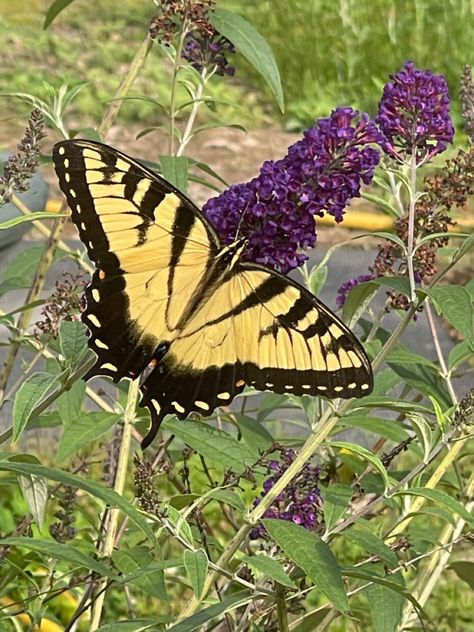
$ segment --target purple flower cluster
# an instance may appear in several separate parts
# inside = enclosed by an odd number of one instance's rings
[[[340,286],[338,290],[338,295],[336,299],[336,305],[341,308],[344,304],[346,299],[346,295],[355,287],[359,284],[365,282],[370,281],[376,278],[376,275],[372,274],[364,274],[366,275],[361,275],[356,278],[351,278]]]
[[[425,161],[446,149],[448,143],[453,142],[454,130],[449,113],[450,102],[447,83],[443,76],[434,74],[428,70],[424,71],[417,69],[412,62],[406,62],[403,69],[390,77],[391,81],[385,85],[376,120],[385,138],[381,146],[390,156],[403,160],[403,154],[411,155],[415,153],[418,161]]]
[[[318,484],[319,482],[320,468],[306,463],[301,471],[275,500],[273,504],[265,513],[263,517],[291,521],[308,529],[314,530],[320,523],[322,512],[322,500]],[[291,449],[280,449],[280,461],[272,460],[267,465],[267,469],[270,476],[265,481],[263,485],[262,497],[272,488],[296,457],[296,452]],[[256,539],[265,535],[266,531],[263,525],[257,525],[250,533],[250,539]],[[260,499],[254,500],[254,506],[259,505]]]
[[[181,55],[186,60],[199,72],[205,69],[212,71],[221,76],[235,74],[235,68],[227,63],[227,54],[232,54],[236,52],[234,45],[226,38],[215,31],[211,34],[200,30],[195,30],[187,33],[185,39]]]
[[[381,142],[382,138],[376,126],[365,114],[361,115],[351,108],[338,108],[327,118],[318,120],[314,126],[306,131],[303,138],[290,147],[286,156],[279,161],[267,161],[263,164],[257,177],[246,183],[234,185],[217,197],[209,200],[203,210],[225,244],[231,243],[238,237],[246,237],[247,245],[243,255],[244,259],[266,265],[285,273],[302,264],[308,257],[300,250],[315,246],[316,236],[315,215],[323,216],[323,210],[334,216],[337,222],[342,222],[345,207],[353,197],[359,196],[362,183],[369,184],[380,158],[379,152],[369,145]]]

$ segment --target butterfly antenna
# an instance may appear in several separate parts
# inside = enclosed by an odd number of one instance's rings
[[[234,238],[234,242],[238,240],[240,231],[245,215],[245,214],[249,207],[249,201],[244,208],[240,217]]]

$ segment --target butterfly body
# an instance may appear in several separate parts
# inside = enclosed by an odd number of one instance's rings
[[[290,279],[261,265],[241,260],[247,242],[241,239],[224,247],[209,222],[189,200],[171,185],[135,160],[105,145],[85,140],[59,142],[54,148],[53,157],[61,188],[65,194],[81,238],[97,268],[86,291],[87,308],[81,317],[90,330],[89,346],[97,353],[97,362],[84,379],[100,374],[116,380],[141,378],[142,404],[151,410],[152,427],[143,444],[149,445],[166,413],[185,418],[193,411],[208,415],[218,406],[228,405],[247,385],[280,393],[319,395],[326,397],[362,397],[373,389],[370,364],[360,343],[339,319],[306,289]]]

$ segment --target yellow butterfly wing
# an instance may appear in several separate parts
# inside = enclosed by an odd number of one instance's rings
[[[212,227],[194,205],[174,187],[133,159],[107,146],[90,141],[74,140],[57,144],[52,153],[61,188],[66,196],[81,238],[97,268],[86,291],[87,307],[82,316],[90,331],[89,345],[98,354],[97,362],[85,378],[98,374],[108,375],[117,381],[124,377],[135,378],[141,375],[142,404],[151,410],[152,426],[143,443],[145,448],[154,437],[163,418],[170,412],[183,419],[194,411],[208,415],[219,405],[228,404],[247,385],[280,393],[319,395],[327,397],[358,397],[368,394],[372,388],[372,372],[365,352],[356,338],[334,314],[299,284],[262,266],[240,262],[231,246],[223,248]]]
[[[66,197],[81,238],[97,268],[86,291],[87,308],[81,317],[91,332],[89,345],[98,354],[97,362],[85,378],[98,374],[107,375],[117,381],[124,377],[135,378],[147,367],[159,361],[176,335],[190,298],[198,289],[219,248],[219,243],[211,227],[198,219],[198,210],[171,185],[129,157],[102,144],[84,140],[59,142],[53,149],[53,158],[61,189]]]
[[[227,404],[247,385],[279,393],[318,395],[328,398],[343,398],[360,397],[369,394],[374,385],[370,363],[361,345],[349,329],[325,306],[303,287],[291,280],[262,266],[250,264],[238,264],[215,290],[201,309],[192,316],[171,346],[161,363],[144,381],[145,403],[154,400],[159,422],[167,413],[173,413],[184,419],[194,410],[207,415],[217,406]]]

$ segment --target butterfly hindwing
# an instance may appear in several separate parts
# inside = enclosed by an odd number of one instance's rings
[[[220,282],[206,302],[190,319],[172,344],[168,353],[143,384],[146,394],[143,402],[149,405],[157,427],[166,414],[172,413],[183,419],[193,412],[209,414],[218,406],[227,405],[247,385],[263,390],[300,395],[316,395],[332,398],[363,397],[371,392],[373,381],[370,363],[362,347],[350,330],[325,306],[304,288],[290,279],[258,265],[239,264]]]

